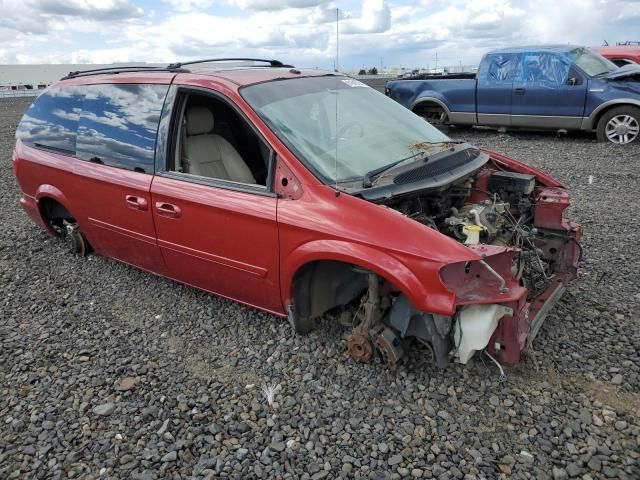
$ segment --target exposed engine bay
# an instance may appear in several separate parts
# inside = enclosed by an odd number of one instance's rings
[[[548,286],[554,267],[554,259],[546,255],[541,246],[549,232],[542,231],[534,226],[534,211],[536,179],[534,175],[485,169],[476,176],[467,178],[436,193],[424,193],[390,202],[386,205],[399,211],[412,219],[451,237],[467,245],[487,244],[519,248],[518,261],[514,267],[516,276],[528,290],[530,299]]]
[[[484,351],[496,362],[495,358],[508,363],[518,363],[523,348],[533,341],[547,313],[563,293],[566,285],[575,277],[582,252],[579,243],[581,231],[579,226],[564,219],[563,211],[570,205],[565,188],[541,184],[533,174],[508,171],[498,162],[491,161],[476,172],[436,190],[424,190],[382,200],[377,202],[462,243],[479,255],[480,260],[447,265],[440,272],[441,280],[456,296],[456,312],[450,316],[418,311],[403,294],[399,294],[373,273],[366,273],[368,287],[354,310],[343,312],[343,323],[351,325],[354,331],[347,337],[347,349],[356,361],[366,362],[378,355],[386,363],[397,363],[406,353],[411,343],[426,347],[434,363],[444,368],[451,359],[465,364],[477,351]]]

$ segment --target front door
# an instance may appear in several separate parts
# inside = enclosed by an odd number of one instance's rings
[[[570,59],[554,52],[542,51],[540,52],[530,52],[523,54],[521,65],[513,85],[512,108],[512,125],[526,127],[568,129],[580,129],[584,111],[588,79],[572,67]]]
[[[270,187],[271,150],[232,102],[223,97],[198,90],[180,90],[176,97],[173,122],[173,138],[169,139],[167,159],[156,175],[151,186],[152,208],[158,241],[170,276],[179,281],[247,304],[278,313],[284,312],[280,295],[278,228],[276,218],[277,198]]]

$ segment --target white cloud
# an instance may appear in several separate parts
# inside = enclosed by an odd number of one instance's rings
[[[390,8],[386,1],[382,0],[364,0],[363,3],[361,16],[344,20],[342,23],[341,31],[346,34],[381,33],[389,30],[391,23],[391,17]]]
[[[234,4],[246,9],[270,11],[281,10],[289,8],[305,8],[318,6],[327,3],[326,1],[322,0],[230,0],[230,4]]]
[[[340,64],[344,68],[378,65],[382,56],[385,65],[422,66],[433,65],[437,51],[439,64],[475,63],[487,49],[519,44],[568,43],[599,45],[605,38],[611,42],[635,38],[640,18],[640,2],[625,0],[438,0],[409,3],[404,0],[245,0],[164,0],[153,5],[154,11],[144,11],[135,0],[27,0],[19,11],[9,0],[0,0],[0,62],[38,63],[43,62],[107,63],[127,61],[165,62],[215,56],[256,56],[281,59],[299,66],[319,66],[331,68],[335,51],[335,7],[340,7]]]
[[[162,0],[162,2],[168,5],[170,9],[180,12],[203,11],[210,7],[210,6],[214,4],[215,0]]]
[[[129,0],[28,0],[25,4],[43,15],[49,15],[67,17],[81,17],[101,21],[115,21],[128,19],[141,16],[144,13],[142,9],[133,5]]]

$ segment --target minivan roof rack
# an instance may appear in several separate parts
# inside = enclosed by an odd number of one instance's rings
[[[167,68],[171,69],[180,68],[186,65],[190,65],[202,63],[224,62],[235,61],[250,61],[254,62],[267,63],[270,67],[279,68],[293,68],[292,65],[283,64],[281,61],[272,59],[242,58],[216,58],[212,59],[207,59],[184,62],[178,62],[170,64]]]
[[[186,70],[180,70],[179,68],[147,66],[124,66],[120,67],[109,67],[94,69],[79,71],[74,71],[70,72],[60,80],[65,80],[78,77],[97,75],[105,73],[111,73],[115,74],[122,73],[149,72],[158,72],[175,71],[186,72]]]
[[[248,61],[265,63],[274,68],[293,68],[293,66],[285,64],[278,60],[261,59],[251,58],[218,58],[214,59],[209,59],[172,63],[165,67],[157,66],[131,66],[109,67],[79,71],[73,71],[68,73],[62,80],[86,76],[97,75],[105,73],[111,73],[115,74],[122,73],[149,72],[173,72],[188,73],[190,70],[183,69],[182,66],[204,63],[239,61]]]

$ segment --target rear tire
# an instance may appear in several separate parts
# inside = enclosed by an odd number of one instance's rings
[[[629,106],[620,106],[607,111],[600,119],[597,126],[597,140],[603,142],[607,141],[619,145],[627,145],[636,142],[640,136],[640,108]]]

